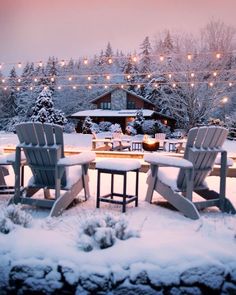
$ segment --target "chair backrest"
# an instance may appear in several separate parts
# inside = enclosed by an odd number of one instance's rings
[[[166,134],[164,133],[156,133],[155,135],[155,139],[158,140],[165,140],[166,136]]]
[[[227,138],[228,130],[222,127],[216,126],[206,126],[198,128],[193,128],[189,131],[185,149],[184,158],[192,162],[194,167],[194,188],[203,186],[205,178],[206,178],[212,169],[217,155],[219,151],[220,151],[225,140]],[[177,186],[181,189],[186,187],[185,170],[181,168],[177,180]],[[194,153],[190,152],[194,150]]]
[[[16,125],[16,132],[26,157],[27,163],[31,169],[32,173],[34,177],[34,184],[49,186],[55,186],[55,166],[58,160],[64,156],[63,130],[61,126],[52,124],[33,122],[27,122]],[[66,185],[66,177],[64,172],[62,179],[62,185]]]

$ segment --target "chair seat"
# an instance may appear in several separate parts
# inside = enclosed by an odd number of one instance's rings
[[[180,169],[181,168],[169,167],[159,167],[158,172],[158,179],[162,182],[169,186],[170,187],[175,191],[179,191],[178,187],[177,186],[177,180]]]

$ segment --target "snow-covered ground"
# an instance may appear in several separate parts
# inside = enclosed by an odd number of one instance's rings
[[[114,284],[121,281],[135,282],[144,279],[145,273],[154,286],[179,285],[183,280],[183,274],[190,269],[206,268],[206,272],[210,270],[212,275],[222,279],[229,273],[235,275],[234,279],[236,284],[236,216],[221,213],[213,207],[201,213],[201,219],[194,221],[186,218],[176,211],[155,204],[150,204],[144,201],[147,188],[146,179],[148,174],[140,172],[139,197],[139,206],[135,207],[131,202],[125,214],[121,214],[121,207],[117,205],[101,203],[101,208],[96,210],[96,170],[89,170],[91,197],[88,201],[79,203],[66,211],[58,218],[47,218],[49,211],[35,208],[26,209],[33,217],[32,225],[28,228],[18,226],[8,234],[0,234],[0,272],[2,276],[0,280],[0,290],[5,286],[4,279],[15,266],[23,265],[37,270],[35,276],[30,278],[28,284],[34,285],[37,290],[37,284],[49,291],[60,288],[61,278],[57,266],[62,266],[67,281],[72,283],[78,281],[81,277],[91,281],[87,287],[81,283],[84,288],[82,293],[77,290],[78,294],[93,294],[91,276],[96,276],[95,281],[109,278]],[[112,247],[101,249],[95,246],[91,252],[84,252],[80,247],[80,237],[79,232],[85,219],[93,217],[101,219],[106,212],[118,218],[122,216],[127,219],[129,229],[139,232],[139,237],[132,237],[126,240],[117,239]],[[227,196],[236,208],[236,178],[227,178]],[[15,135],[10,135],[6,139],[1,136],[1,146],[15,144]],[[213,176],[207,179],[209,186],[218,190],[219,182],[219,177]],[[105,194],[109,189],[107,175],[102,180],[101,193]],[[43,280],[40,276],[43,267],[51,267],[50,276]],[[131,194],[134,189],[134,178],[130,172],[128,183],[128,190]],[[2,211],[9,199],[8,195],[0,197],[0,210]],[[227,142],[226,147],[231,153],[236,152],[236,142]],[[199,280],[206,280],[199,274],[193,273],[191,280],[197,284]],[[115,184],[115,190],[121,190],[121,179],[118,175]],[[65,139],[67,146],[73,146],[77,142],[76,135],[70,142]],[[87,137],[84,141],[80,139],[78,146],[87,146]],[[26,272],[19,274],[20,279],[25,280]],[[154,201],[161,200],[161,196],[154,194]],[[8,179],[9,184],[14,180],[11,175]],[[207,282],[214,287],[217,282]],[[83,199],[83,193],[79,196]]]

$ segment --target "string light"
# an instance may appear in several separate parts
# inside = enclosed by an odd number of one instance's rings
[[[213,76],[216,77],[217,76],[217,72],[215,72],[217,71],[213,72]]]
[[[91,76],[89,76],[86,78],[90,81],[91,80]]]
[[[88,59],[86,58],[85,57],[83,61],[84,65],[87,65],[88,63]]]
[[[210,82],[209,85],[211,87],[213,87],[214,83],[212,82]]]
[[[147,78],[151,78],[151,74],[149,74],[148,73]]]
[[[43,67],[43,62],[41,60],[39,63],[39,67]]]
[[[46,86],[44,86],[44,90],[47,90],[49,88]]]
[[[188,53],[190,54],[187,54],[187,58],[189,61],[192,60],[192,54]]]
[[[36,78],[34,78],[34,82],[37,82],[39,80]]]
[[[141,85],[139,84],[138,83],[137,88],[141,88]]]
[[[72,77],[71,76],[67,79],[70,81],[72,81]]]
[[[75,90],[76,88],[76,86],[71,87]]]
[[[158,88],[158,84],[156,83],[153,85],[157,88]]]
[[[109,64],[112,64],[113,62],[112,58],[109,58],[108,61]]]
[[[52,76],[50,80],[52,81],[50,82],[52,82],[56,81],[55,80],[54,76],[53,78]]]
[[[192,88],[193,87],[196,85],[193,83],[190,84]]]
[[[2,64],[0,64],[0,69],[2,69]]]
[[[18,68],[21,68],[22,67],[22,63],[20,62],[18,62]]]
[[[159,58],[161,62],[164,61],[164,56],[162,55],[161,54]]]
[[[172,74],[168,74],[169,79],[173,78],[172,77]]]
[[[229,87],[232,87],[233,83],[231,82],[229,82]]]
[[[33,89],[32,85],[30,88],[31,92]]]
[[[123,83],[120,87],[123,89],[124,87]]]
[[[4,87],[5,92],[7,89],[7,87]]]
[[[5,79],[2,79],[2,83],[5,83]]]
[[[19,84],[21,81],[20,77],[17,81],[18,81]]]
[[[15,88],[18,90],[16,91],[20,91],[20,87]]]
[[[130,79],[131,77],[132,76],[128,74],[127,77],[127,79]]]
[[[173,83],[172,86],[174,89],[176,87],[176,83]]]
[[[92,89],[92,86],[90,85],[87,87],[90,89]]]
[[[66,63],[64,60],[64,58],[61,62],[61,66],[64,67]]]
[[[58,86],[57,89],[60,90],[61,90],[61,86]]]
[[[196,75],[192,72],[190,76],[191,76],[192,78]]]
[[[109,87],[106,85],[104,85],[104,88],[107,89]]]
[[[108,80],[110,80],[111,77],[109,76],[111,75],[107,75],[106,78]]]
[[[221,53],[216,53],[216,58],[219,59],[221,58]]]

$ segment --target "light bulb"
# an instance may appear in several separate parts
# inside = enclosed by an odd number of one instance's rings
[[[216,53],[216,58],[219,59],[221,58],[221,53]]]
[[[74,91],[76,88],[76,86],[73,86]]]
[[[194,87],[194,83],[191,83],[191,87]]]
[[[162,55],[160,55],[159,59],[161,60],[159,61],[164,61],[164,56]]]
[[[43,62],[41,60],[39,63],[39,67],[42,67],[43,66]]]
[[[5,83],[5,79],[2,79],[2,83]]]
[[[61,62],[61,66],[64,67],[65,65],[65,61],[63,59]]]
[[[176,83],[174,83],[172,85],[174,89],[176,87]]]
[[[209,85],[211,87],[213,87],[214,83],[212,82],[210,82]]]
[[[108,80],[110,80],[110,75],[107,75],[106,78]]]
[[[112,64],[113,62],[111,58],[109,58],[108,61],[109,64]]]
[[[88,59],[86,57],[83,62],[86,66],[88,63]]]
[[[22,67],[22,63],[20,61],[18,64],[19,69],[20,68]]]
[[[72,79],[71,75],[68,79],[70,82]]]
[[[194,72],[193,74],[192,72],[190,76],[193,78],[195,76]]]
[[[34,82],[37,82],[38,81],[36,77],[34,80]]]
[[[187,57],[188,60],[192,60],[192,54],[188,54]]]

